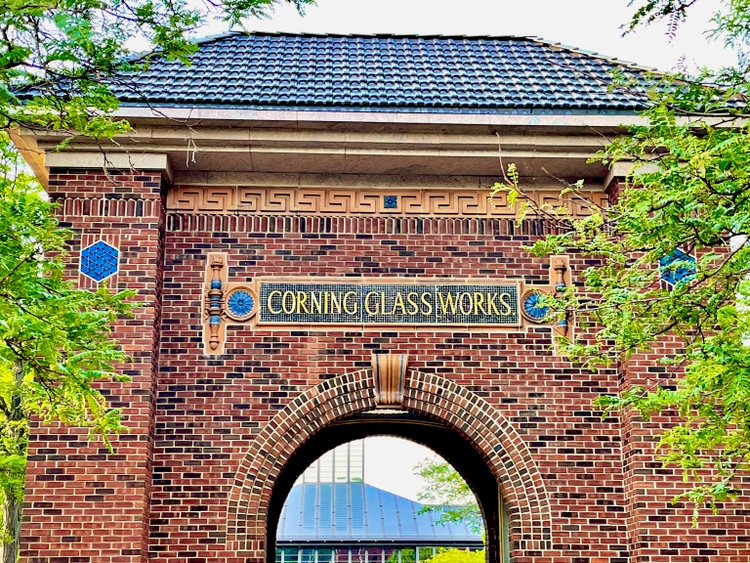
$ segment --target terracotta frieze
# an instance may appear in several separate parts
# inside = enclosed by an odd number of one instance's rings
[[[502,193],[491,198],[487,189],[365,189],[220,186],[178,186],[170,190],[167,205],[169,212],[211,214],[330,215],[386,216],[407,217],[424,216],[445,217],[449,216],[472,217],[515,217],[519,206],[508,202],[506,194]],[[574,216],[585,216],[590,213],[586,202],[572,198],[560,199],[558,190],[538,190],[529,193],[538,205],[567,206]],[[591,191],[590,198],[597,205],[606,206],[607,196],[604,192]]]

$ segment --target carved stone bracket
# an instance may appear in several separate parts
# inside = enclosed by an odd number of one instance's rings
[[[562,315],[552,315],[544,300],[545,296],[561,297],[566,290],[572,283],[572,278],[568,255],[555,255],[550,257],[549,278],[549,284],[544,286],[535,285],[526,289],[521,297],[521,312],[526,323],[551,325],[554,337],[572,338],[574,322],[572,313],[566,312]]]
[[[408,362],[408,355],[386,354],[374,354],[372,358],[373,374],[375,382],[375,388],[376,394],[375,401],[378,406],[398,406],[402,405],[404,384]]]
[[[208,333],[207,352],[213,354],[220,353],[219,348],[223,344],[222,331],[222,318],[224,305],[223,301],[224,293],[224,285],[226,258],[224,254],[210,254],[208,262],[209,269],[207,273],[209,278],[206,290],[206,301],[205,308],[207,319],[207,331]]]
[[[553,289],[553,293],[556,297],[560,297],[572,283],[572,279],[568,256],[562,255],[550,256],[550,283]],[[566,311],[562,317],[558,317],[556,323],[553,327],[553,334],[557,337],[572,338],[574,321],[571,313]]]

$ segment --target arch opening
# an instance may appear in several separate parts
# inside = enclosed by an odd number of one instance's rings
[[[496,563],[507,561],[508,552],[507,531],[505,527],[498,484],[481,455],[450,428],[412,413],[390,414],[384,417],[375,412],[356,415],[334,423],[317,433],[291,456],[284,470],[279,476],[269,506],[267,525],[268,532],[266,556],[266,563],[348,563],[410,562],[429,559],[413,548],[421,546],[425,548],[439,547],[485,548],[487,562]],[[484,544],[478,532],[473,541],[459,531],[461,526],[452,527],[445,537],[454,536],[454,540],[416,539],[398,541],[391,539],[391,546],[384,551],[383,544],[364,537],[358,540],[361,549],[354,551],[360,558],[352,558],[350,550],[347,557],[336,561],[316,559],[314,549],[307,550],[309,562],[304,557],[289,558],[280,556],[284,541],[277,543],[277,532],[284,504],[301,475],[324,454],[346,443],[354,443],[370,436],[389,436],[401,438],[424,446],[446,460],[466,481],[479,505],[484,531]],[[360,488],[373,496],[376,490],[366,483]],[[308,541],[309,545],[315,544],[320,538],[311,537]],[[343,542],[329,541],[330,545],[344,546]],[[312,523],[308,522],[309,533],[313,536]],[[312,487],[308,487],[308,494],[315,494]],[[303,492],[299,488],[293,492],[298,495]],[[362,553],[367,553],[367,559],[362,559]],[[404,547],[408,556],[403,558]],[[363,551],[369,545],[369,551]]]
[[[388,411],[378,407],[378,390],[374,382],[373,370],[363,370],[329,378],[299,395],[262,428],[240,464],[227,504],[227,544],[249,563],[267,563],[274,552],[274,534],[282,505],[297,476],[326,449],[317,443],[331,447],[362,435],[361,425],[380,424],[381,431],[366,430],[365,434],[395,434],[421,443],[433,449],[462,471],[481,501],[488,532],[488,546],[497,550],[501,516],[498,497],[502,494],[507,510],[508,537],[511,559],[543,556],[552,545],[551,508],[544,481],[522,437],[495,407],[471,391],[442,376],[409,370],[403,380],[403,394],[397,407]],[[453,454],[443,446],[451,440],[458,444]],[[416,435],[413,429],[429,427],[432,431]],[[491,552],[491,561],[499,562],[499,552]],[[388,424],[398,424],[398,429],[386,430]],[[489,537],[490,529],[498,530],[493,538]],[[494,524],[491,515],[497,515],[498,524]],[[464,464],[461,460],[475,460]]]

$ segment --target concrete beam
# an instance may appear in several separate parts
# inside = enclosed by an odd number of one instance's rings
[[[60,152],[47,152],[45,162],[47,169],[56,168],[137,170],[148,171],[158,170],[164,173],[167,178],[171,183],[173,176],[173,170],[168,155],[156,153],[140,153],[136,154],[121,152],[79,152],[64,151]]]

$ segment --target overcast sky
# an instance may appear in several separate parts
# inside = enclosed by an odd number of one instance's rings
[[[275,16],[268,20],[247,20],[247,30],[348,34],[395,33],[401,34],[496,35],[536,36],[555,42],[646,66],[670,71],[684,55],[687,61],[700,65],[719,66],[731,63],[734,57],[717,42],[709,42],[703,32],[709,28],[709,18],[719,4],[719,0],[701,0],[691,9],[690,16],[672,43],[665,34],[666,25],[653,26],[622,37],[620,26],[628,20],[633,8],[628,8],[628,0],[466,0],[450,2],[443,0],[318,0],[318,6],[308,8],[305,18],[299,17],[293,8],[285,6],[277,9]],[[202,31],[202,35],[221,32],[223,28],[218,24]]]
[[[364,456],[364,481],[373,486],[410,499],[417,501],[417,494],[422,488],[422,479],[414,473],[414,467],[425,459],[430,458],[440,461],[445,461],[431,450],[418,444],[403,439],[385,436],[376,436],[365,439]]]

